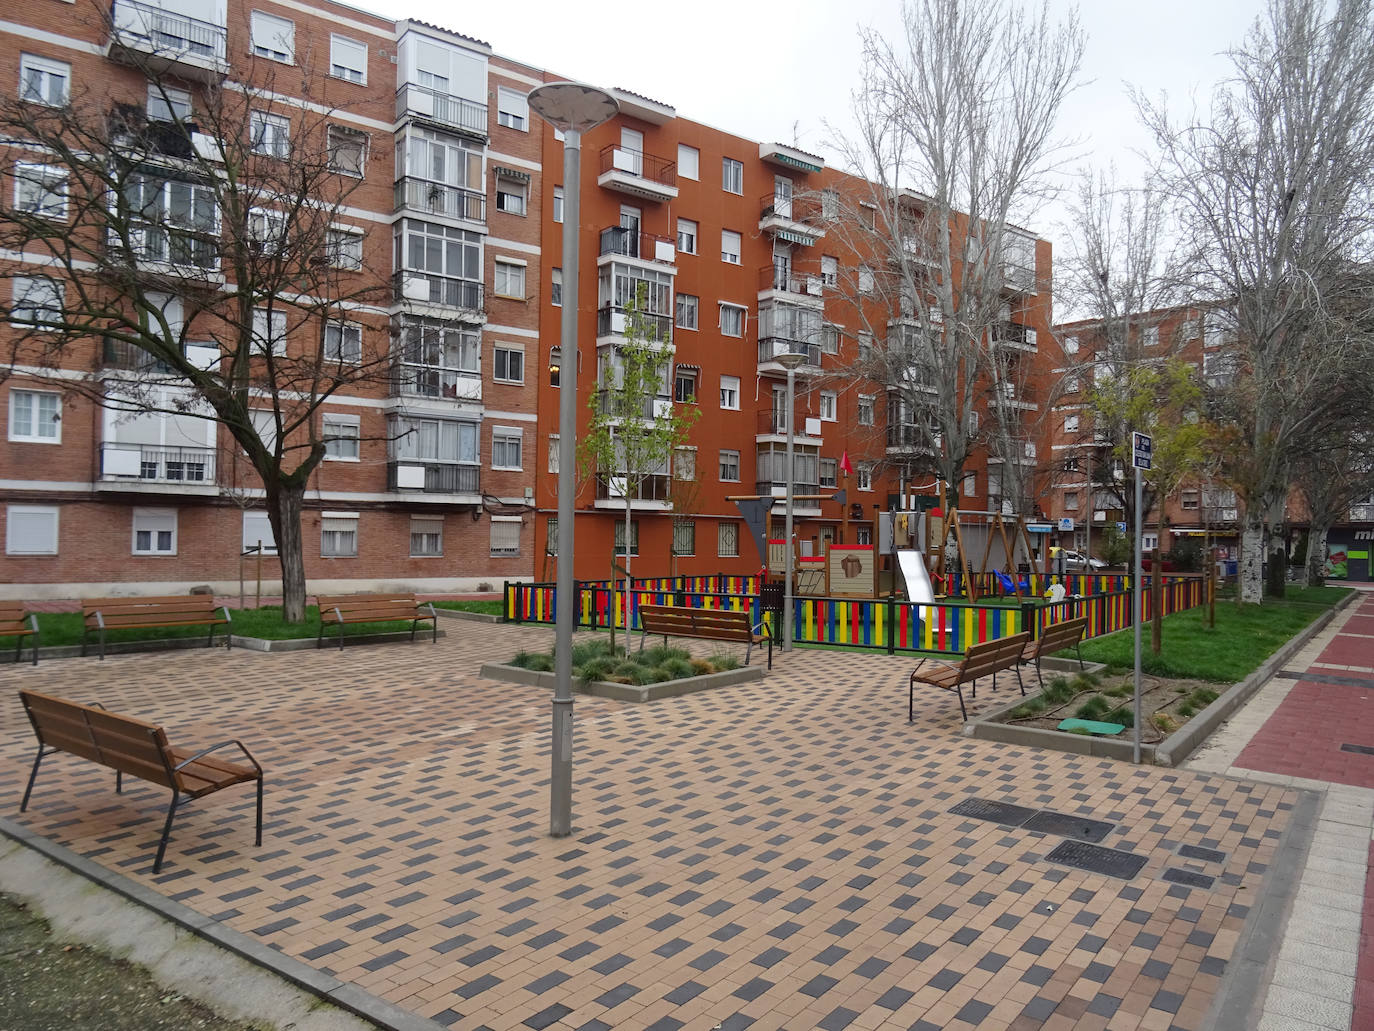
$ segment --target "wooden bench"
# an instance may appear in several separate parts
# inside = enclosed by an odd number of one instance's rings
[[[216,628],[220,626],[230,627],[231,621],[228,606],[216,606],[212,595],[199,595],[82,599],[83,622],[82,655],[86,654],[89,635],[93,632],[99,633],[100,659],[105,658],[106,630],[151,629],[185,626],[210,626],[207,646],[213,646]],[[232,648],[232,632],[226,631],[227,647]]]
[[[1080,669],[1085,668],[1080,645],[1086,631],[1088,620],[1086,616],[1053,624],[1042,629],[1038,638],[1032,640],[1024,648],[1020,662],[1025,663],[1034,662],[1038,679],[1043,688],[1043,676],[1041,670],[1041,656],[1072,648],[1077,652]]]
[[[991,674],[995,691],[997,672],[1015,670],[1022,696],[1026,691],[1020,675],[1020,664],[1023,650],[1032,639],[1028,631],[1011,636],[972,645],[957,664],[924,658],[912,672],[909,683],[909,722],[914,721],[914,688],[918,682],[956,691],[964,720],[968,719],[961,688],[965,684],[973,684],[973,694],[976,699],[976,679]],[[936,668],[923,672],[921,667],[928,662],[934,663]]]
[[[21,659],[23,645],[26,637],[31,637],[32,653],[32,664],[36,665],[38,660],[39,632],[36,615],[27,611],[23,602],[0,602],[0,637],[13,636],[17,638],[14,662],[18,663]]]
[[[161,726],[107,711],[98,705],[87,705],[23,690],[19,694],[40,746],[21,805],[21,812],[26,810],[42,758],[61,750],[116,770],[116,792],[122,792],[122,776],[127,774],[170,789],[172,794],[153,868],[155,874],[160,871],[175,813],[183,798],[196,799],[234,785],[257,782],[256,845],[261,846],[263,814],[263,772],[259,764],[240,741],[228,740],[194,753],[171,746]],[[249,765],[214,758],[209,754],[232,745],[239,748]]]
[[[411,640],[413,644],[420,621],[428,619],[432,622],[433,640],[437,644],[437,616],[432,603],[418,603],[413,593],[373,593],[336,596],[316,596],[320,619],[320,631],[317,641],[317,648],[322,646],[326,627],[330,625],[338,625],[339,649],[343,648],[343,629],[345,624],[411,620]],[[428,609],[427,616],[421,609]]]
[[[749,611],[653,605],[641,605],[638,610],[641,630],[640,652],[643,648],[645,638],[650,634],[662,634],[666,640],[669,635],[735,642],[746,644],[746,666],[750,662],[753,645],[768,643],[768,669],[772,667],[772,636],[756,632],[763,627],[751,625]]]

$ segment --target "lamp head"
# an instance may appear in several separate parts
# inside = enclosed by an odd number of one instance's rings
[[[572,130],[584,132],[614,117],[619,112],[618,104],[611,94],[599,88],[576,82],[562,81],[541,85],[528,94],[528,106],[557,129],[566,132]]]

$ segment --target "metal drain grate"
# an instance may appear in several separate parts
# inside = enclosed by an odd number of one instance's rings
[[[1170,866],[1163,874],[1163,880],[1189,887],[1211,889],[1215,882],[1215,877],[1198,872]]]
[[[1224,863],[1227,857],[1226,853],[1217,850],[1195,845],[1184,844],[1178,850],[1178,854],[1185,858],[1211,863]]]
[[[1008,803],[979,798],[967,798],[951,808],[950,812],[959,815],[993,822],[1009,826],[1020,826],[1036,812],[1032,809]]]
[[[1061,843],[1045,857],[1048,861],[1095,873],[1129,880],[1137,876],[1147,861],[1145,856],[1079,841],[1068,840]]]
[[[1061,836],[1087,842],[1100,842],[1115,828],[1114,824],[1072,815],[1045,810],[1037,813],[1021,825],[1023,829]]]
[[[1347,743],[1340,746],[1340,751],[1365,755],[1374,755],[1374,747]]]

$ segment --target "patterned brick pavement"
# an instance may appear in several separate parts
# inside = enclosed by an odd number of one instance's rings
[[[904,721],[907,658],[805,650],[783,657],[765,681],[639,706],[578,697],[574,836],[548,838],[548,693],[478,678],[478,665],[552,640],[546,629],[471,624],[435,645],[393,645],[292,653],[190,652],[64,660],[0,669],[0,783],[19,822],[235,929],[426,1017],[456,1028],[792,1029],[1200,1029],[1297,799],[1291,788],[996,745],[959,737],[955,698],[939,690],[918,695],[916,724]],[[141,783],[116,797],[109,772],[64,755],[45,762],[28,814],[16,813],[34,744],[13,691],[25,685],[162,721],[179,744],[242,736],[269,771],[264,847],[251,847],[251,797],[219,796],[190,805],[180,819],[160,878],[149,873],[166,794]],[[1129,880],[1063,866],[1046,858],[1081,832],[1075,819],[1049,834],[950,813],[972,797],[1110,822],[1102,845],[1138,855],[1145,865]],[[1207,889],[1164,880],[1169,868],[1206,880]],[[1006,700],[983,689],[974,709]]]

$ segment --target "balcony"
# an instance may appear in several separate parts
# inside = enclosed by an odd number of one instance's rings
[[[389,461],[387,469],[389,491],[414,491],[431,494],[479,496],[480,492],[480,467],[475,465],[461,465],[450,463],[415,461]]]
[[[784,296],[788,301],[819,305],[823,304],[824,283],[820,272],[796,269],[786,262],[776,262],[759,269],[758,284],[760,302],[774,299],[775,294]]]
[[[798,373],[816,375],[820,370],[822,349],[820,345],[779,337],[764,337],[759,340],[758,350],[759,374],[786,375],[786,369],[776,358],[781,354],[798,353],[803,355],[803,362],[798,368]]]
[[[1029,411],[1038,410],[1037,393],[1033,388],[1026,384],[1016,384],[1008,382],[1003,382],[995,398],[995,403],[1000,406]]]
[[[167,74],[204,83],[218,83],[228,74],[226,26],[198,19],[133,0],[114,0],[111,12],[111,34],[106,54],[113,60],[132,64],[148,74]]]
[[[636,198],[661,202],[673,200],[678,196],[676,163],[665,158],[612,144],[600,151],[600,169],[598,185]]]
[[[822,491],[819,483],[795,481],[792,485],[794,516],[815,517],[821,514],[820,502],[816,500],[797,500],[796,495],[819,495]],[[780,524],[785,515],[785,500],[787,492],[787,483],[778,481],[756,480],[755,493],[764,496],[771,496],[778,499],[771,510],[775,529],[780,530]],[[833,492],[833,488],[826,488],[827,492]]]
[[[597,412],[604,417],[616,419],[639,419],[650,421],[671,416],[673,402],[671,398],[664,397],[642,398],[637,405],[614,389],[600,388],[595,395]]]
[[[179,375],[168,363],[154,356],[147,351],[128,342],[106,337],[102,343],[102,367],[107,370],[120,370],[136,372],[142,377],[175,376]],[[199,369],[211,371],[217,368],[221,359],[220,349],[214,343],[186,343],[183,353],[187,361]]]
[[[1020,324],[1009,322],[1001,322],[994,326],[991,333],[992,342],[994,347],[1001,347],[1033,353],[1037,351],[1037,335],[1035,329]]]
[[[1033,265],[1018,262],[1004,261],[1001,268],[1003,281],[1002,288],[1004,293],[1015,296],[1022,295],[1033,295],[1037,292],[1036,281],[1036,272]]]
[[[886,431],[886,449],[889,454],[897,453],[934,455],[935,439],[930,432],[924,428],[913,424],[888,424]]]
[[[395,183],[394,208],[397,214],[405,210],[433,215],[446,216],[486,224],[486,198],[484,194],[471,190],[404,176]]]
[[[394,300],[398,303],[414,303],[435,305],[465,311],[479,317],[485,316],[483,283],[476,281],[465,280],[433,273],[411,270],[402,270],[393,274]]]
[[[129,483],[182,485],[215,489],[215,450],[211,448],[185,447],[173,448],[132,443],[105,442],[101,444],[101,461],[100,480],[106,483]]]
[[[805,246],[813,245],[824,236],[825,231],[821,223],[821,207],[819,201],[813,198],[798,198],[791,195],[770,192],[759,199],[760,210],[759,231],[770,233],[777,239]]]
[[[394,372],[394,390],[400,396],[429,398],[443,400],[480,402],[482,398],[482,380],[480,374],[417,364],[397,363]]]
[[[1228,506],[1204,507],[1198,510],[1200,522],[1207,525],[1216,526],[1224,524],[1233,524],[1238,521],[1239,513],[1235,505]]]
[[[1351,506],[1349,512],[1349,522],[1374,522],[1374,503],[1364,503]]]
[[[675,264],[676,247],[674,240],[617,226],[605,228],[600,233],[599,257],[626,257],[668,265]]]
[[[413,118],[434,125],[458,131],[483,142],[487,140],[487,107],[483,104],[424,86],[408,83],[398,88],[396,96],[396,116],[398,121]]]
[[[673,317],[645,312],[639,312],[637,317],[640,321],[640,334],[642,342],[654,341],[670,347],[672,342]],[[629,316],[623,308],[607,305],[598,310],[598,323],[597,334],[599,344],[605,337],[623,336],[627,333]]]
[[[758,443],[768,442],[775,438],[785,438],[788,424],[788,412],[769,408],[759,411],[757,415],[756,434]],[[822,443],[821,435],[824,424],[820,418],[802,413],[795,415],[794,441],[801,445],[816,447]]]
[[[637,507],[664,510],[672,507],[672,478],[668,475],[657,474],[645,477],[631,496],[631,508]],[[626,491],[625,478],[614,474],[598,473],[595,478],[595,508],[624,510]]]

